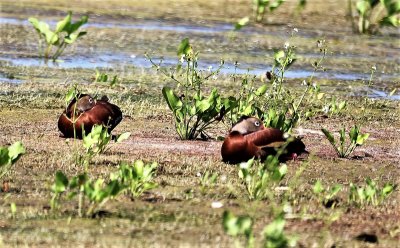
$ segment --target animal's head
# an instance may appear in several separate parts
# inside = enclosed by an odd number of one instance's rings
[[[96,100],[92,97],[90,95],[86,95],[78,99],[77,106],[76,104],[76,109],[78,112],[82,112],[82,113],[89,110],[95,106],[96,102]]]
[[[265,128],[261,120],[257,118],[254,117],[242,116],[236,124],[232,127],[231,132],[236,131],[242,134],[243,135],[249,134],[254,132],[262,130]]]

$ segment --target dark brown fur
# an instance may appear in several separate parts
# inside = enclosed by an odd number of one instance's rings
[[[247,161],[254,157],[264,159],[269,155],[275,155],[277,150],[288,142],[284,137],[284,133],[278,129],[274,128],[264,128],[264,126],[260,126],[258,131],[246,134],[235,131],[230,132],[223,142],[221,149],[221,153],[223,161],[228,163],[235,164]],[[286,146],[286,153],[280,156],[280,160],[284,161],[297,156],[305,151],[305,144],[299,139],[296,138]],[[240,124],[241,121],[246,121],[246,119],[241,119],[236,125]]]
[[[82,128],[86,134],[90,133],[92,128],[95,124],[99,125],[103,125],[107,127],[109,133],[117,126],[122,119],[122,113],[119,107],[106,101],[102,100],[97,100],[93,106],[87,105],[89,106],[80,105],[80,99],[89,96],[87,95],[81,95],[79,99],[76,107],[75,108],[76,101],[75,99],[71,102],[67,108],[67,110],[63,112],[59,118],[58,123],[58,127],[62,134],[67,138],[73,138],[76,134],[76,138],[82,138]],[[74,136],[74,126],[76,132]],[[74,125],[73,120],[76,120]]]

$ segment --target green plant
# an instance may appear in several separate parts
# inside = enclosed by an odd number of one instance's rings
[[[246,238],[246,247],[251,248],[249,247],[254,247],[254,240],[253,231],[252,229],[253,223],[252,219],[248,216],[236,216],[232,213],[229,211],[224,211],[223,216],[223,227],[225,232],[229,235],[235,237],[242,235]]]
[[[323,128],[321,129],[324,134],[330,143],[334,148],[338,156],[342,158],[346,158],[354,151],[356,147],[363,145],[366,140],[368,139],[369,135],[370,134],[362,134],[357,126],[355,126],[350,129],[349,135],[350,141],[347,147],[346,146],[346,140],[345,138],[346,134],[344,126],[339,132],[340,138],[340,144],[337,145],[333,135],[327,130]]]
[[[63,193],[67,192],[66,198],[70,200],[78,195],[79,197],[78,215],[82,217],[82,211],[84,211],[84,216],[91,216],[103,206],[107,201],[116,197],[127,188],[116,179],[110,180],[106,185],[103,179],[92,180],[86,173],[81,174],[70,179],[62,172],[58,171],[55,177],[55,181],[51,188],[53,195],[50,204],[51,208],[55,210],[59,208],[60,201]],[[88,204],[85,204],[85,199],[88,199]]]
[[[163,87],[162,92],[163,96],[174,116],[175,129],[181,139],[196,139],[199,135],[204,138],[208,137],[206,130],[214,123],[222,119],[223,109],[222,99],[218,93],[217,89],[213,88],[209,96],[204,96],[203,87],[206,81],[218,74],[224,63],[223,60],[217,70],[208,72],[204,76],[204,71],[200,70],[198,64],[198,53],[193,50],[188,38],[182,40],[179,46],[177,55],[181,57],[181,61],[175,68],[168,71],[160,66],[162,62],[159,64],[154,63],[152,59],[147,54],[146,56],[157,69],[177,84],[177,89],[174,90],[167,86]]]
[[[12,217],[13,218],[15,219],[17,211],[17,207],[15,203],[13,201],[10,205],[10,210]]]
[[[400,1],[396,0],[357,0],[355,4],[356,9],[358,14],[358,20],[357,31],[360,33],[376,33],[381,26],[388,26],[399,27],[400,23]],[[349,14],[351,18],[351,22],[354,30],[356,30],[355,22],[353,16],[353,1],[348,0]]]
[[[296,239],[293,237],[287,237],[284,233],[285,220],[284,217],[283,213],[280,213],[271,223],[264,227],[263,233],[264,239],[264,243],[263,247],[268,248],[282,248],[290,246],[292,247],[296,245]]]
[[[132,197],[135,198],[139,197],[146,191],[157,187],[157,184],[153,181],[156,171],[158,164],[154,162],[150,164],[145,164],[142,160],[137,160],[130,165],[128,164],[121,164],[117,173],[113,174],[112,178],[118,179],[121,183],[121,184],[126,186],[129,190]]]
[[[315,184],[314,183],[313,190],[314,194],[318,196],[319,201],[322,202],[323,205],[327,207],[334,208],[336,204],[336,202],[334,199],[337,194],[341,191],[343,185],[335,184],[332,188],[328,187],[324,188],[324,187],[319,179]]]
[[[253,0],[253,7],[255,15],[255,18],[256,22],[262,22],[264,17],[265,12],[268,11],[271,13],[276,9],[283,3],[286,1],[284,0]]]
[[[380,189],[377,184],[373,179],[367,178],[365,186],[360,186],[358,187],[352,183],[350,184],[349,197],[349,201],[354,203],[359,206],[363,206],[364,204],[368,205],[372,205],[376,206],[382,204],[385,199],[396,189],[395,185],[387,183]]]
[[[199,180],[201,188],[201,192],[204,194],[207,188],[212,187],[216,182],[218,178],[218,173],[216,172],[212,173],[208,170],[207,170],[202,174],[200,176],[200,180]]]
[[[236,96],[230,96],[223,101],[225,111],[231,125],[232,126],[243,116],[261,116],[262,114],[259,104],[262,100],[262,96],[267,92],[268,86],[264,84],[258,87],[255,87],[255,75],[251,76],[248,74],[244,74],[239,76],[235,73],[233,76],[234,83],[238,80],[242,81],[241,82],[241,86],[236,98]],[[237,67],[238,63],[236,61],[235,66],[235,72]]]
[[[4,177],[10,170],[13,164],[15,164],[22,155],[25,154],[25,149],[22,143],[18,141],[8,147],[0,147],[0,179]]]
[[[110,140],[111,142],[112,136],[108,132],[107,128],[102,125],[94,125],[90,133],[88,134],[83,133],[83,140],[82,144],[86,150],[85,154],[83,156],[83,163],[86,169],[89,165],[89,164],[93,157],[99,154],[104,153],[109,146]],[[131,132],[126,132],[117,136],[115,142],[118,143],[129,138]]]
[[[69,45],[73,43],[79,38],[87,33],[83,31],[78,33],[79,28],[83,25],[88,22],[88,16],[82,16],[80,21],[72,23],[71,20],[72,12],[70,11],[66,17],[61,21],[58,22],[54,31],[50,30],[49,26],[46,22],[40,21],[36,18],[32,17],[28,19],[33,26],[37,32],[39,36],[39,56],[44,58],[46,60],[51,59],[54,61],[62,54],[65,48]],[[43,47],[43,41],[45,42],[46,48]],[[56,49],[53,53],[53,47],[56,47]]]
[[[279,155],[275,156],[267,156],[267,158],[263,164],[258,160],[250,159],[249,161],[240,164],[239,176],[243,181],[246,187],[247,192],[250,200],[262,200],[267,198],[271,199],[273,196],[272,189],[283,179],[287,172],[287,168],[286,164],[279,165],[279,161],[278,159]]]
[[[340,113],[342,111],[347,107],[347,102],[344,100],[340,102],[337,101],[335,97],[332,97],[331,101],[328,103],[323,107],[323,111],[324,113],[329,115],[330,116],[336,115]]]
[[[113,87],[114,87],[118,84],[119,80],[117,75],[115,75],[112,77],[105,73],[100,73],[96,68],[96,73],[94,82],[99,83],[105,84],[112,88]]]

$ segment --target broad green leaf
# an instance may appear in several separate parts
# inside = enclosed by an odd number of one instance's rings
[[[63,31],[63,30],[71,21],[71,12],[69,12],[67,16],[61,21],[58,22],[56,28],[55,32],[58,33],[62,31]]]
[[[48,31],[44,33],[46,38],[46,42],[49,44],[54,44],[52,45],[56,44],[59,38],[57,34],[49,30]]]
[[[176,96],[171,88],[167,87],[163,87],[162,91],[164,98],[167,102],[168,105],[170,109],[174,112],[178,109],[182,107],[182,101]]]
[[[249,17],[243,17],[245,18],[241,18],[235,25],[234,30],[239,30],[243,27],[247,25],[249,21]]]
[[[268,86],[265,84],[264,84],[256,90],[255,95],[259,96],[264,95],[267,90]]]
[[[359,137],[359,128],[357,126],[353,126],[355,127],[352,127],[350,131],[349,136],[351,140],[351,142],[356,142],[357,140],[358,135]]]
[[[8,164],[11,163],[11,160],[9,156],[9,152],[7,147],[0,147],[0,166],[3,166]]]
[[[327,138],[328,139],[330,143],[335,144],[335,141],[333,135],[327,130],[323,128],[321,130]]]
[[[65,191],[68,186],[68,179],[63,172],[59,171],[57,171],[55,177],[55,182],[52,188],[53,191],[57,193],[61,193]]]
[[[367,11],[369,11],[371,8],[371,6],[369,2],[365,0],[360,0],[362,1],[357,1],[356,6],[357,11],[362,15],[365,15]]]
[[[121,133],[123,134],[119,135],[116,141],[118,143],[123,141],[124,140],[125,140],[129,138],[131,134],[130,132],[124,132],[126,133]]]
[[[282,50],[278,50],[280,51],[276,51],[274,54],[274,57],[275,61],[279,64],[281,64],[282,61],[281,61],[285,56],[285,52]]]
[[[18,141],[19,142],[16,142],[9,147],[8,148],[8,155],[11,160],[12,163],[16,162],[20,156],[21,155],[25,153],[25,149],[22,143]]]
[[[357,136],[357,139],[356,144],[359,145],[363,145],[364,143],[368,138],[370,134],[361,134]]]
[[[382,193],[381,193],[383,197],[386,197],[394,191],[394,186],[390,184],[385,184],[385,185],[382,190]]]
[[[339,105],[338,108],[339,106],[339,110],[342,110],[346,107],[347,103],[346,101],[342,101]]]
[[[77,33],[79,34],[73,33],[69,35],[70,36],[65,37],[64,41],[69,44],[72,44],[74,42],[80,37],[87,34],[88,33],[84,31],[82,32]]]
[[[313,192],[316,194],[319,194],[323,192],[324,189],[320,180],[316,180],[318,181],[314,184],[313,188]]]
[[[186,38],[182,40],[178,48],[177,53],[178,56],[185,55],[187,56],[193,52],[192,48],[189,42],[189,38]]]

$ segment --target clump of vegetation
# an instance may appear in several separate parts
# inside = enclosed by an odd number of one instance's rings
[[[86,135],[84,132],[82,143],[85,149],[85,153],[78,158],[83,164],[86,171],[89,165],[93,158],[99,154],[104,153],[109,147],[112,137],[108,132],[107,128],[102,125],[94,125],[90,133]],[[117,136],[115,140],[116,143],[119,143],[129,138],[131,132],[126,132]]]
[[[285,0],[253,0],[253,7],[255,15],[255,18],[256,22],[262,22],[264,18],[265,13],[267,10],[270,14],[271,13],[278,8],[281,4],[285,2]]]
[[[333,208],[335,207],[337,202],[335,200],[336,195],[342,190],[342,185],[338,184],[336,184],[332,187],[325,187],[323,186],[321,181],[319,180],[314,184],[313,189],[314,193],[322,204],[327,207]]]
[[[202,175],[201,173],[199,180],[201,191],[203,194],[205,193],[207,188],[210,188],[214,186],[219,176],[217,172],[215,172],[213,173],[208,170],[206,170]]]
[[[109,86],[110,87],[112,88],[119,84],[120,79],[119,81],[118,75],[110,76],[108,74],[104,73],[101,72],[96,69],[96,73],[95,77],[94,82]]]
[[[246,238],[246,247],[251,248],[249,247],[254,247],[254,237],[252,228],[253,224],[253,223],[252,219],[248,216],[236,216],[232,213],[229,211],[224,211],[223,216],[222,224],[223,224],[224,231],[229,235],[234,237],[243,236]]]
[[[385,26],[400,27],[400,2],[397,0],[357,0],[355,3],[355,7],[358,14],[358,22],[357,29],[353,15],[353,6],[354,4],[352,0],[348,0],[349,12],[354,31],[358,31],[360,33],[374,33],[378,32],[379,28]]]
[[[67,200],[71,200],[77,196],[79,201],[78,212],[78,216],[91,216],[94,214],[108,201],[127,191],[135,198],[140,196],[146,191],[154,188],[158,185],[152,181],[157,167],[157,163],[145,164],[140,159],[131,164],[133,165],[124,164],[120,165],[119,169],[116,173],[111,173],[108,182],[101,178],[95,180],[90,178],[86,172],[73,177],[69,179],[63,172],[59,171],[56,173],[54,183],[51,187],[53,194],[50,203],[52,209],[55,210],[59,209],[61,200],[65,198]],[[89,203],[85,203],[86,199]]]
[[[158,165],[156,162],[150,164],[146,164],[141,160],[137,160],[130,165],[124,163],[119,166],[118,172],[112,175],[112,178],[117,179],[121,182],[121,184],[126,186],[129,191],[132,198],[136,198],[141,196],[145,192],[149,190],[157,187],[157,184],[153,181]]]
[[[265,226],[263,231],[264,241],[263,247],[270,248],[275,248],[294,247],[296,244],[296,238],[287,236],[284,232],[285,222],[284,215],[285,214],[281,213],[269,224]]]
[[[124,191],[125,186],[115,179],[105,183],[103,179],[93,180],[85,173],[73,177],[69,179],[62,171],[58,171],[55,176],[55,181],[51,188],[53,195],[50,204],[52,209],[55,210],[60,207],[60,201],[64,193],[67,193],[66,198],[70,200],[77,196],[79,197],[78,215],[90,217],[104,205],[107,201],[116,197]],[[86,199],[89,203],[85,204]]]
[[[373,179],[367,178],[365,186],[357,186],[352,183],[350,184],[349,199],[349,203],[354,203],[358,206],[371,205],[376,206],[382,204],[387,197],[395,190],[396,186],[387,182],[381,189]]]
[[[0,147],[0,179],[4,177],[10,170],[11,168],[25,152],[25,149],[22,143],[18,141],[8,147]]]
[[[176,132],[182,140],[192,140],[199,137],[208,138],[206,131],[212,124],[221,120],[224,112],[223,107],[222,100],[216,88],[212,89],[210,94],[207,98],[203,89],[205,82],[214,76],[218,74],[224,63],[222,60],[217,70],[213,71],[207,71],[199,69],[198,60],[199,53],[194,51],[187,38],[182,40],[178,49],[178,54],[181,58],[180,63],[173,69],[169,71],[161,67],[161,62],[157,65],[148,55],[147,57],[153,65],[161,72],[176,83],[176,89],[174,90],[166,86],[162,88],[162,93],[171,111],[173,112]]]
[[[285,223],[284,214],[280,213],[275,217],[273,221],[264,227],[262,234],[264,238],[263,243],[261,247],[272,248],[277,248],[292,247],[296,245],[296,238],[287,236],[284,232]],[[254,241],[253,226],[253,220],[248,216],[236,216],[229,211],[224,211],[223,216],[223,226],[224,230],[227,234],[231,236],[236,237],[244,236],[246,240],[245,247],[250,248],[255,247]],[[240,247],[237,239],[236,247]]]
[[[286,43],[283,50],[274,51],[274,63],[271,71],[267,72],[266,75],[269,82],[258,87],[254,87],[254,83],[255,77],[251,77],[247,75],[241,76],[241,90],[236,98],[234,95],[224,99],[224,107],[227,113],[226,115],[230,120],[232,124],[237,122],[238,118],[243,115],[249,115],[258,117],[264,121],[265,126],[277,128],[285,132],[289,132],[303,119],[311,117],[315,111],[313,111],[313,102],[323,99],[324,93],[320,93],[320,86],[313,82],[314,74],[318,71],[324,71],[325,69],[322,64],[326,57],[327,53],[326,45],[324,40],[320,40],[316,43],[321,54],[321,58],[313,63],[313,72],[308,79],[303,81],[302,84],[305,88],[303,92],[298,96],[285,88],[285,73],[296,60],[296,47]],[[236,74],[233,79],[237,80]],[[296,31],[291,35],[293,36]]]
[[[287,168],[286,164],[279,165],[278,156],[273,156],[269,155],[263,164],[259,160],[251,159],[247,162],[240,164],[239,176],[243,181],[246,187],[247,192],[250,200],[254,200],[273,199],[273,188],[283,179],[287,172]]]
[[[332,146],[335,150],[337,154],[340,158],[347,158],[356,148],[357,147],[363,145],[366,140],[368,139],[369,135],[370,134],[362,134],[359,128],[356,124],[356,126],[352,127],[348,135],[349,135],[350,140],[349,144],[346,145],[346,132],[344,127],[339,131],[340,139],[340,143],[338,144],[337,145],[334,137],[331,132],[323,128],[321,129],[324,134]]]
[[[71,22],[72,16],[71,10],[66,17],[62,20],[58,22],[54,31],[52,31],[47,23],[43,21],[40,21],[36,18],[32,17],[28,19],[33,26],[37,32],[39,37],[39,56],[44,58],[46,61],[50,59],[54,61],[62,54],[65,48],[73,43],[78,39],[88,33],[84,31],[79,31],[79,29],[82,25],[86,24],[88,20],[88,16],[85,15],[81,17],[81,20],[76,22]],[[53,47],[56,47],[55,52]]]

